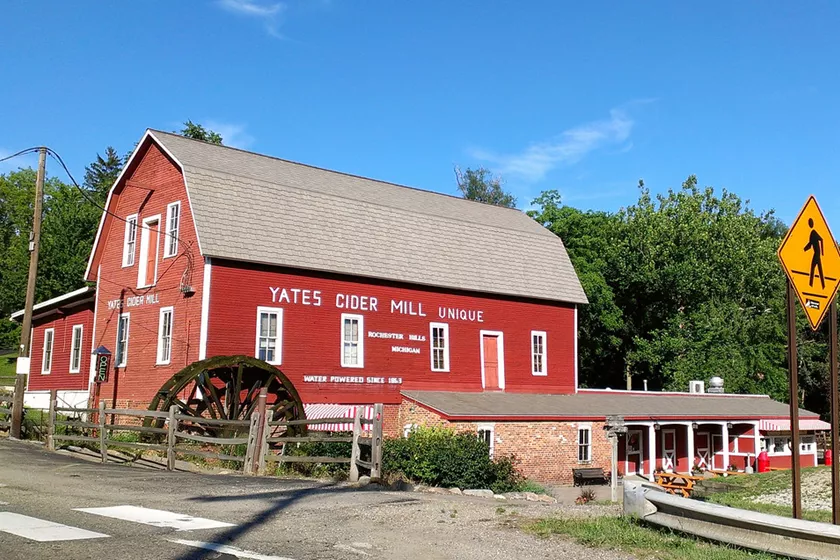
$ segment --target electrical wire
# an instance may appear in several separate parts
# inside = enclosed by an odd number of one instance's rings
[[[39,151],[42,147],[32,147],[20,151],[6,157],[0,158],[0,163],[22,155]]]

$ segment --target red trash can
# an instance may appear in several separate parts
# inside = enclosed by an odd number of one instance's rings
[[[770,464],[769,457],[766,451],[761,451],[757,458],[757,472],[761,473],[770,472]]]
[[[832,450],[830,449],[826,449],[824,455],[824,462],[825,466],[832,466],[833,461]]]

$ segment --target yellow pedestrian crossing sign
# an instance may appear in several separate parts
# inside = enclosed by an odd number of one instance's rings
[[[810,196],[790,228],[777,252],[783,268],[813,329],[817,329],[830,306],[840,285],[840,251],[814,196]]]

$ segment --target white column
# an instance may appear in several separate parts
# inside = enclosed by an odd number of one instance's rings
[[[757,459],[758,455],[760,452],[760,422],[754,422],[754,452],[753,456],[756,463],[754,466],[755,472],[758,472]]]
[[[727,472],[729,465],[729,436],[728,423],[726,422],[721,423],[722,437],[723,464],[723,470]]]
[[[652,483],[654,480],[654,473],[656,466],[656,431],[652,422],[648,427],[648,445],[649,467],[649,479]]]
[[[694,430],[691,423],[686,424],[687,434],[687,441],[688,469],[688,473],[686,474],[691,474],[692,469],[694,465],[695,459],[694,436]]]

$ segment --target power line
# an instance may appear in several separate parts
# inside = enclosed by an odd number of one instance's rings
[[[32,147],[20,151],[14,154],[10,155],[6,157],[0,158],[0,163],[11,159],[25,154],[37,152],[41,147]]]

